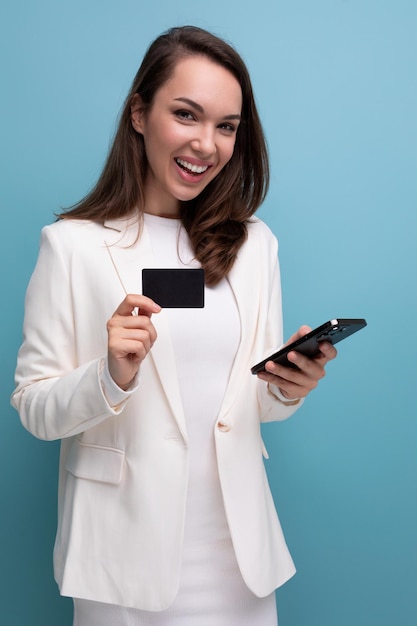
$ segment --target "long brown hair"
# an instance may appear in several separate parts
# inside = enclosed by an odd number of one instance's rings
[[[190,201],[180,203],[180,216],[190,238],[196,257],[205,269],[207,285],[215,285],[230,271],[237,254],[247,235],[247,222],[263,201],[269,185],[269,165],[266,144],[255,102],[248,70],[238,53],[227,42],[204,30],[190,25],[171,29],[157,38],[150,46],[136,75],[123,109],[113,143],[101,175],[93,189],[76,205],[59,216],[64,219],[73,218],[90,220],[102,223],[109,219],[123,217],[129,214],[136,208],[141,215],[144,205],[144,193],[147,162],[143,137],[134,130],[131,123],[131,106],[134,95],[139,94],[146,110],[150,108],[156,93],[170,78],[178,61],[187,56],[204,56],[228,70],[239,82],[242,92],[242,120],[239,126],[232,158],[214,180],[209,183],[199,196]]]

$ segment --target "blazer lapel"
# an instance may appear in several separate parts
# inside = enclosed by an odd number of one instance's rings
[[[145,225],[139,223],[137,217],[129,219],[112,220],[105,223],[106,232],[105,243],[113,270],[117,275],[125,294],[134,293],[142,293],[142,281],[141,272],[142,268],[155,266],[155,261],[148,232]],[[184,412],[178,382],[178,378],[174,353],[169,326],[163,310],[152,318],[158,337],[148,356],[154,363],[156,372],[160,380],[162,390],[166,395],[179,429],[185,441],[188,442]]]
[[[248,241],[239,251],[237,260],[229,274],[228,279],[235,297],[240,317],[241,329],[241,339],[232,368],[228,385],[225,394],[221,410],[220,417],[225,417],[233,407],[236,397],[241,391],[245,378],[250,372],[246,370],[246,366],[249,362],[257,332],[258,320],[258,308],[250,304],[259,302],[259,292],[261,288],[262,278],[259,274],[260,266],[256,248],[253,249]]]

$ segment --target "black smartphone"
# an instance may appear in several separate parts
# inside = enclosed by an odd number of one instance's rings
[[[202,268],[190,269],[152,269],[142,269],[142,293],[153,300],[163,308],[204,308],[204,271]]]
[[[256,374],[261,371],[265,370],[265,364],[269,361],[273,361],[282,365],[292,367],[296,367],[296,365],[287,360],[287,354],[294,350],[312,358],[319,353],[319,342],[326,341],[335,344],[363,328],[367,325],[366,319],[333,319],[311,331],[304,336],[289,344],[251,368],[252,374]]]

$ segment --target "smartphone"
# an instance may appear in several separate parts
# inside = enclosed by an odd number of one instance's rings
[[[147,268],[142,270],[142,293],[153,300],[163,308],[204,308],[204,271],[202,268],[190,269],[163,269]]]
[[[319,342],[326,341],[335,344],[363,328],[367,325],[366,319],[333,319],[325,323],[288,345],[278,351],[251,368],[252,374],[256,374],[261,371],[265,370],[265,364],[269,361],[273,361],[279,364],[295,368],[296,365],[287,360],[287,354],[294,350],[312,358],[319,353]]]

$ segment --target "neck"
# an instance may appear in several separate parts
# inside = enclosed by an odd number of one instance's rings
[[[159,189],[155,189],[151,184],[147,184],[145,191],[145,199],[144,212],[153,215],[166,218],[177,219],[180,217],[180,201],[178,200],[170,194]]]

